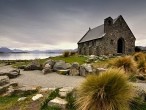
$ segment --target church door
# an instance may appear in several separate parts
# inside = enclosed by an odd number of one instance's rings
[[[124,54],[125,48],[124,50],[125,46],[125,43],[123,38],[119,38],[117,42],[117,53],[121,53]]]

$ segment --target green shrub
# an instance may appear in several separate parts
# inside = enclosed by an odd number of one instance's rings
[[[117,69],[109,69],[109,70],[99,75],[92,75],[88,76],[78,89],[77,94],[77,99],[76,104],[78,108],[78,110],[129,110],[130,108],[130,101],[133,100],[134,92],[133,94],[133,89],[132,85],[128,82],[127,78],[124,73],[124,71]]]
[[[68,51],[64,51],[63,53],[63,57],[69,57],[70,52]]]
[[[125,71],[126,72],[130,72],[135,73],[136,71],[136,62],[129,56],[124,56],[126,57],[121,57],[114,60],[110,63],[110,67],[111,66],[119,68],[123,68]]]
[[[76,110],[75,103],[75,97],[76,99],[75,94],[73,90],[72,92],[68,93],[66,97],[66,100],[68,103],[66,107],[67,107],[67,110]]]

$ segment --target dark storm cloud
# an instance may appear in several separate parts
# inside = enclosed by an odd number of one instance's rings
[[[146,2],[143,0],[0,0],[0,46],[6,46],[14,48],[26,48],[26,47],[31,49],[38,48],[76,48],[76,44],[79,39],[83,36],[90,26],[92,28],[99,25],[103,23],[103,19],[109,16],[116,17],[121,14],[123,15],[130,27],[133,31],[139,41],[142,39],[144,42],[144,35],[146,35],[144,29],[146,27],[146,23],[142,23],[146,20],[146,15],[144,15],[146,8]],[[69,46],[65,46],[65,44],[68,45]]]

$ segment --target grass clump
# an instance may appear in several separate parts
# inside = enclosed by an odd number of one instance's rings
[[[134,95],[133,92],[133,88],[131,84],[129,83],[127,78],[124,73],[124,71],[117,69],[109,69],[109,70],[99,75],[92,75],[88,76],[84,82],[81,85],[77,92],[78,93],[77,98],[76,105],[77,103],[78,110],[130,110],[129,104],[130,106],[130,101],[133,100]]]
[[[69,92],[66,97],[66,100],[68,103],[66,107],[68,110],[76,110],[75,103],[76,96],[75,95],[75,91],[71,91],[73,92]]]
[[[68,51],[64,51],[63,53],[63,57],[69,57],[70,56],[70,52]]]
[[[136,62],[145,61],[146,59],[146,55],[144,53],[140,52],[136,53],[135,53],[133,57]]]
[[[57,97],[59,97],[59,89],[55,89],[57,90],[52,91],[49,95],[47,99],[41,104],[41,109],[39,110],[61,110],[61,108],[56,106],[48,106],[48,102],[53,99]]]
[[[136,71],[136,64],[134,60],[129,56],[124,56],[126,57],[121,57],[114,60],[108,65],[111,66],[124,69],[126,71],[124,72],[128,72],[135,73]]]
[[[146,72],[146,62],[143,60],[142,60],[138,62],[137,67],[138,71],[144,73]]]

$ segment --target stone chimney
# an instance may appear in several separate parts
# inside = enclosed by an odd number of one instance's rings
[[[112,29],[113,23],[113,19],[111,17],[107,17],[109,18],[104,19],[104,32],[107,33]]]

